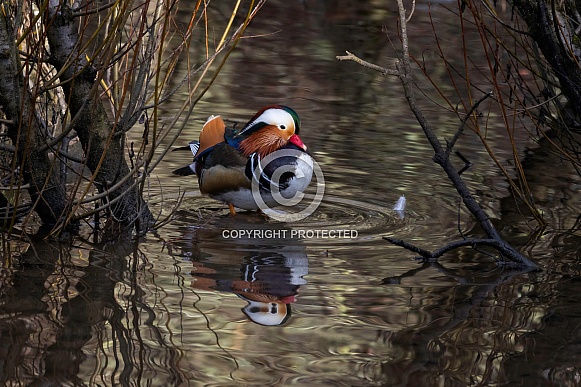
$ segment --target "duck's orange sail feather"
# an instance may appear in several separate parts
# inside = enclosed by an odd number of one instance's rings
[[[217,144],[225,141],[225,132],[226,126],[224,120],[219,116],[210,116],[206,122],[203,127],[199,138],[200,146],[196,154],[200,154],[207,149],[212,147]]]

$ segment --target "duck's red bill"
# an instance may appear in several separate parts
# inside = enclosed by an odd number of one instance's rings
[[[305,145],[297,134],[293,134],[289,139],[289,142],[301,148],[305,151],[307,150],[307,146]]]

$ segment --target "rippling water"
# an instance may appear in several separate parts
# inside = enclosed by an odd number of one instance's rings
[[[518,272],[497,266],[491,252],[462,249],[446,255],[437,263],[421,263],[409,252],[384,241],[383,236],[400,238],[432,250],[464,235],[481,235],[478,227],[460,206],[456,193],[431,161],[431,153],[406,106],[397,83],[349,63],[339,63],[333,58],[348,49],[383,64],[391,51],[380,26],[393,18],[389,11],[371,11],[372,6],[353,2],[345,12],[328,2],[270,1],[248,33],[264,37],[246,40],[231,58],[209,95],[197,106],[182,143],[195,138],[207,115],[215,113],[242,123],[260,107],[277,101],[296,108],[303,122],[302,137],[323,170],[327,187],[322,203],[312,215],[297,223],[276,222],[260,214],[242,212],[231,218],[227,207],[197,193],[197,180],[171,177],[171,170],[190,161],[188,156],[172,152],[155,172],[149,199],[153,210],[165,216],[180,204],[171,222],[137,243],[61,246],[38,240],[11,241],[14,260],[0,266],[0,381],[14,385],[53,383],[57,385],[345,385],[576,385],[581,377],[577,328],[581,320],[579,213],[581,209],[578,175],[565,169],[556,157],[529,143],[525,164],[535,196],[551,227],[534,234],[519,205],[510,197],[506,181],[491,164],[475,136],[465,135],[457,146],[474,164],[463,176],[505,235],[545,269],[534,272]],[[488,138],[499,158],[512,159],[503,132],[491,130]],[[434,113],[440,137],[450,137],[458,126],[456,118]],[[401,194],[409,201],[403,216],[392,209]],[[417,20],[426,21],[426,9],[418,6]],[[418,40],[429,33],[415,25]],[[457,38],[450,27],[449,45]],[[310,187],[307,197],[315,195],[316,187]],[[170,116],[174,105],[165,106]]]

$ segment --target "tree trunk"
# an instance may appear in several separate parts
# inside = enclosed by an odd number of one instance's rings
[[[33,96],[24,84],[24,80],[18,64],[19,63],[18,52],[14,44],[14,37],[13,30],[9,28],[5,16],[0,11],[0,103],[7,119],[13,122],[7,125],[8,134],[14,144],[18,162],[16,166],[20,166],[24,183],[29,185],[28,190],[35,209],[44,225],[53,225],[63,219],[70,209],[64,187],[60,182],[56,173],[58,169],[50,159],[47,150],[39,151],[45,143],[41,130],[43,123],[38,120],[35,112]]]
[[[84,52],[80,52],[78,28],[71,10],[65,1],[51,0],[47,10],[48,14],[46,19],[48,40],[51,52],[51,62],[60,74],[59,78],[62,84],[76,131],[82,144],[87,160],[87,166],[95,176],[95,183],[100,192],[107,192],[106,202],[113,202],[110,207],[113,217],[119,222],[126,224],[136,223],[139,233],[145,232],[155,221],[146,204],[141,197],[133,176],[120,183],[131,172],[125,160],[123,147],[124,131],[110,122],[105,109],[97,95],[98,85],[96,79],[97,71],[92,65],[87,63]]]
[[[558,79],[561,90],[569,102],[568,110],[564,113],[569,114],[568,123],[578,125],[581,121],[581,70],[579,52],[578,36],[574,30],[579,27],[575,24],[575,17],[581,10],[576,7],[577,2],[561,1],[547,2],[543,0],[513,0],[513,4],[521,17],[527,23],[528,31],[552,69],[552,73]]]

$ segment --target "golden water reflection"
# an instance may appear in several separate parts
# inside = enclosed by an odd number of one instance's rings
[[[171,251],[161,252],[153,242],[139,245],[63,248],[33,239],[12,274],[4,277],[1,316],[3,380],[5,384],[40,382],[67,384],[88,380],[105,385],[154,382],[166,385],[291,384],[295,383],[351,385],[374,384],[391,385],[457,383],[462,384],[519,381],[527,384],[543,375],[567,379],[576,373],[576,325],[581,322],[576,278],[565,280],[559,275],[540,272],[525,273],[491,266],[482,255],[467,251],[437,263],[412,264],[399,256],[399,251],[366,251],[358,257],[353,250],[331,245],[314,249],[291,240],[284,245],[267,240],[244,241],[235,251],[235,244],[217,240],[215,230],[186,229],[187,237],[166,246]],[[292,304],[292,317],[280,324],[260,324],[243,314],[248,302],[235,294],[244,294],[246,299],[269,293],[285,304]],[[555,341],[560,347],[559,357],[554,351]]]

